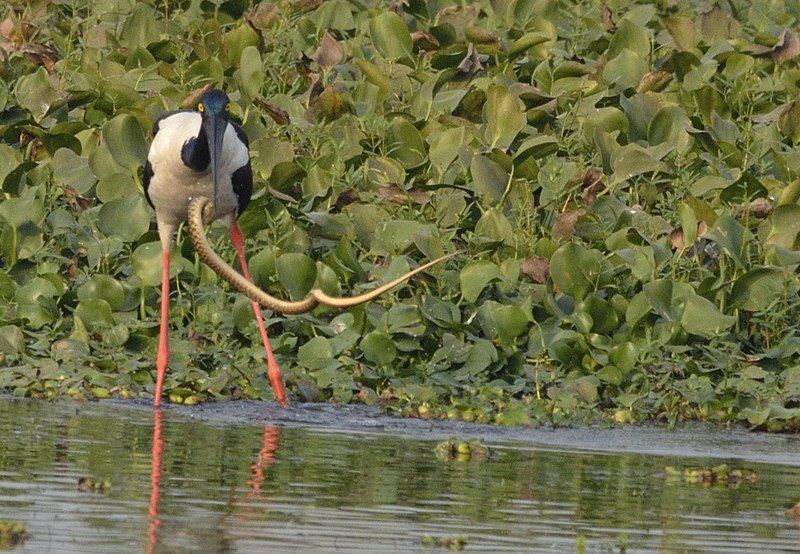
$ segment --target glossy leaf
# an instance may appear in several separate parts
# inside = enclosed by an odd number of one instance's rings
[[[392,60],[407,58],[411,57],[413,44],[409,31],[402,19],[395,13],[391,11],[385,11],[371,20],[369,25],[370,35],[373,43],[378,51],[387,59]]]
[[[286,253],[279,256],[275,261],[275,266],[280,283],[286,289],[293,300],[298,300],[304,298],[312,288],[316,279],[316,264],[311,258],[304,254],[300,253]]]

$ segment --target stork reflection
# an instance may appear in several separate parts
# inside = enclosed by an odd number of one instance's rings
[[[164,442],[162,432],[162,410],[157,408],[153,411],[154,418],[152,448],[151,492],[148,508],[148,526],[147,535],[148,537],[147,554],[154,552],[158,539],[157,531],[161,522],[158,516],[158,509],[160,493],[160,484],[162,464],[162,458]]]
[[[152,459],[151,474],[151,490],[148,509],[147,545],[146,550],[147,554],[151,554],[156,551],[159,545],[159,529],[162,522],[159,516],[159,505],[161,493],[161,486],[164,443],[163,434],[162,409],[154,409],[153,416]],[[275,462],[275,454],[279,446],[280,428],[270,425],[265,425],[261,443],[261,447],[254,462],[250,465],[250,475],[246,483],[250,490],[248,494],[231,502],[232,505],[247,506],[251,500],[259,495],[263,484],[266,478],[265,471]],[[246,517],[250,509],[246,509],[242,515]]]

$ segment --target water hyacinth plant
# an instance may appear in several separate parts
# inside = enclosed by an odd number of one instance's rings
[[[249,135],[256,190],[242,217],[254,280],[264,289],[299,299],[315,286],[333,294],[398,276],[418,262],[461,248],[465,253],[375,302],[340,313],[321,308],[305,316],[268,318],[272,341],[291,390],[299,399],[374,402],[413,415],[515,423],[698,418],[793,430],[800,419],[798,236],[800,229],[800,128],[798,6],[773,0],[651,3],[520,0],[353,2],[342,0],[132,2],[37,0],[0,6],[0,368],[0,387],[18,395],[94,397],[152,395],[161,246],[140,184],[150,128],[156,118],[207,85],[226,87],[235,117]],[[228,398],[272,398],[249,305],[200,263],[183,233],[173,253],[172,324],[189,329],[189,339],[175,337],[166,390],[172,402]],[[228,260],[235,258],[222,229],[210,229]]]

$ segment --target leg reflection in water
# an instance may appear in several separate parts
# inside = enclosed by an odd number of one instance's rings
[[[265,478],[264,471],[271,466],[275,459],[275,453],[278,447],[280,435],[280,429],[274,426],[265,425],[262,441],[262,447],[259,453],[258,458],[251,466],[251,476],[247,483],[254,493],[258,493]]]
[[[154,411],[154,424],[152,446],[151,494],[148,509],[148,515],[149,521],[147,535],[148,537],[147,554],[154,553],[158,540],[157,530],[161,522],[158,516],[158,509],[160,493],[160,483],[162,463],[162,456],[164,443],[162,433],[162,411],[157,408]]]
[[[159,516],[160,489],[164,443],[162,432],[162,413],[161,409],[154,409],[154,421],[152,447],[151,493],[148,507],[147,554],[151,554],[159,550],[159,539],[158,532],[162,522]],[[257,497],[265,480],[265,470],[271,466],[275,459],[275,453],[278,447],[280,435],[280,431],[278,427],[266,425],[264,429],[261,448],[257,459],[250,467],[250,477],[246,482],[252,491],[245,497],[233,501],[233,505],[247,506],[250,499]],[[239,516],[248,517],[249,508]]]

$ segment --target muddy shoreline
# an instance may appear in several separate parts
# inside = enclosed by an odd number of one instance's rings
[[[506,427],[457,421],[409,419],[386,415],[377,408],[360,405],[342,405],[311,403],[296,403],[284,410],[273,402],[231,401],[207,403],[193,406],[166,405],[162,408],[167,419],[199,422],[213,426],[236,426],[273,425],[279,427],[300,427],[332,433],[376,435],[395,435],[400,437],[425,440],[440,440],[455,435],[464,438],[478,438],[487,445],[503,448],[610,453],[628,453],[652,455],[734,459],[751,462],[772,463],[800,467],[800,435],[772,434],[748,431],[742,427],[726,427],[694,422],[681,424],[672,431],[663,425],[643,424],[620,426],[599,425],[557,428],[545,427]],[[96,402],[78,402],[63,398],[53,401],[58,410],[140,419],[142,414],[152,411],[151,401],[110,399]],[[4,399],[32,403],[41,401],[0,396]]]

